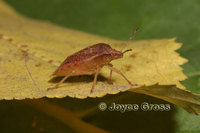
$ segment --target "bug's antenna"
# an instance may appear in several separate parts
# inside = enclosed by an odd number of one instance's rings
[[[136,29],[130,37],[126,44],[127,45],[123,45],[125,46],[120,50],[122,51],[128,44],[133,37],[135,33],[139,30],[139,27],[136,28]]]
[[[132,51],[132,49],[129,49],[125,50],[123,53],[122,51],[123,54],[127,52]]]

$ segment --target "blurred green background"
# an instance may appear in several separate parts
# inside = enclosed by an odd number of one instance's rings
[[[190,61],[183,66],[184,72],[188,77],[188,79],[182,83],[188,88],[187,89],[200,94],[200,16],[200,0],[167,0],[163,1],[159,0],[91,0],[11,0],[4,0],[20,13],[26,16],[39,20],[47,20],[61,26],[115,39],[122,40],[127,40],[135,28],[139,26],[141,29],[135,37],[135,40],[153,39],[177,37],[177,41],[183,43],[183,47],[177,51]],[[151,132],[158,133],[162,132],[171,133],[177,132],[182,133],[200,133],[200,117],[198,116],[192,115],[179,108],[172,105],[172,110],[168,112],[129,112],[122,114],[118,112],[111,112],[107,111],[103,112],[97,110],[91,114],[84,117],[84,121],[85,121],[111,132]],[[0,132],[74,132],[74,130],[62,124],[62,123],[51,117],[31,108],[20,101],[0,101]],[[98,106],[98,102],[115,99],[115,102],[128,103],[140,103],[146,101],[154,103],[166,103],[164,101],[154,98],[148,96],[130,93],[121,93],[118,95],[110,95],[103,98],[79,100],[79,99],[68,98],[58,99],[46,99],[70,110],[83,110],[93,106]],[[31,124],[36,118],[38,122],[38,126],[33,128]]]

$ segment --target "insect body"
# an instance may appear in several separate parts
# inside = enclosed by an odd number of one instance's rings
[[[130,49],[126,50],[123,52],[113,49],[107,44],[103,43],[100,43],[93,45],[86,48],[75,53],[70,56],[67,57],[67,58],[58,68],[53,74],[53,75],[58,76],[64,76],[64,78],[58,83],[57,83],[55,87],[49,88],[47,89],[49,90],[58,88],[60,84],[64,82],[64,80],[68,78],[69,76],[86,75],[95,74],[91,90],[92,93],[94,89],[96,83],[97,77],[100,71],[103,66],[107,66],[110,70],[110,76],[108,80],[108,83],[112,83],[111,81],[112,71],[113,71],[119,74],[132,86],[136,85],[137,84],[132,84],[120,71],[113,67],[110,63],[111,61],[120,58],[122,58],[124,53],[132,50]],[[133,33],[132,37],[134,34],[137,30]],[[129,41],[131,39],[130,37]]]

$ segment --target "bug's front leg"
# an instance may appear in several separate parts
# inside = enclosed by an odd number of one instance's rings
[[[95,87],[97,79],[100,69],[100,67],[98,67],[95,74],[93,82],[91,91],[89,92],[92,93]]]
[[[108,84],[113,84],[111,77],[112,79],[112,70],[110,70],[110,75],[108,79]]]
[[[110,70],[110,75],[108,79],[108,84],[113,84],[111,77],[112,79],[112,70]],[[108,65],[112,66],[114,65],[110,64]]]
[[[47,91],[54,89],[57,89],[61,83],[62,84],[69,76],[65,76],[59,83],[57,83],[55,87],[48,88]]]
[[[137,84],[132,84],[124,75],[124,74],[117,69],[112,66],[112,65],[109,64],[107,65],[109,69],[121,75],[129,84],[129,85],[133,86],[137,86]]]

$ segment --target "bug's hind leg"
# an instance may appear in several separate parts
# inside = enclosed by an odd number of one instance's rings
[[[109,69],[121,75],[129,84],[129,85],[133,86],[137,86],[137,84],[132,84],[124,75],[124,74],[117,69],[112,66],[112,65],[109,64],[107,65]]]
[[[70,76],[66,76],[58,83],[57,83],[55,87],[48,88],[47,91],[51,90],[56,89],[58,88],[60,84],[61,84]]]
[[[91,91],[89,92],[92,93],[95,87],[97,79],[100,69],[101,68],[97,68],[94,78]]]

